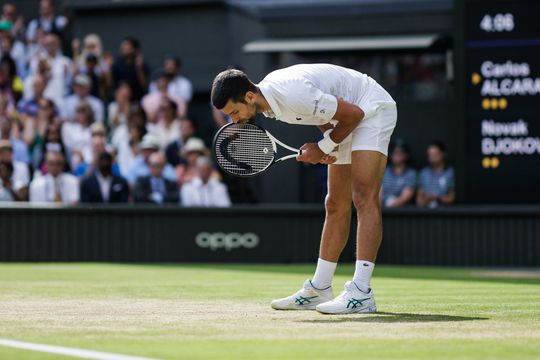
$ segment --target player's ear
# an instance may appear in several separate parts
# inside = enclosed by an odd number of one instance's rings
[[[255,101],[256,95],[255,93],[251,91],[247,91],[244,98],[245,102],[251,104]]]

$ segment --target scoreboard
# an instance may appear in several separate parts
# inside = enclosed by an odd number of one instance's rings
[[[464,0],[460,10],[464,27],[461,38],[456,40],[463,53],[464,90],[461,94],[465,120],[465,177],[466,201],[477,203],[540,203],[540,0]]]

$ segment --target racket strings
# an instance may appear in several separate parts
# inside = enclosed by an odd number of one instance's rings
[[[231,124],[221,129],[216,136],[214,143],[214,149],[217,161],[221,168],[227,172],[239,176],[248,176],[256,174],[264,170],[273,162],[275,154],[273,142],[262,128],[251,124]]]

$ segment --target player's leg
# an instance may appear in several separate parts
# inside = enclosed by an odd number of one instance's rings
[[[372,312],[376,311],[375,301],[369,284],[375,260],[382,236],[382,225],[380,205],[378,196],[386,163],[386,156],[377,151],[352,151],[352,195],[358,218],[357,237],[357,258],[355,275],[353,279],[345,284],[345,290],[333,300],[317,306],[316,309],[321,312],[333,314],[338,313],[345,313]]]
[[[353,200],[357,213],[357,257],[355,273],[353,277],[354,284],[362,291],[366,293],[370,291],[370,281],[378,251],[382,238],[382,224],[381,207],[379,199],[379,194],[386,165],[387,157],[382,153],[375,151],[354,151],[352,155],[353,189]]]
[[[321,239],[319,257],[316,270],[312,282],[315,287],[322,289],[331,286],[332,280],[339,257],[345,246],[349,236],[351,216],[352,193],[351,180],[351,164],[337,164],[328,166],[328,191],[325,200],[325,206],[326,214]]]
[[[332,301],[317,306],[317,310],[324,313],[367,313],[376,311],[376,307],[373,292],[370,287],[370,283],[375,261],[382,237],[382,221],[379,194],[387,159],[386,155],[391,134],[395,126],[397,113],[394,106],[390,104],[387,108],[381,110],[380,114],[362,123],[353,135],[351,178],[353,202],[356,208],[358,220],[357,233],[357,255],[356,268],[353,280],[346,283],[344,291]]]
[[[313,310],[317,305],[333,299],[333,294],[331,283],[339,257],[348,239],[350,226],[352,198],[351,183],[351,164],[346,164],[328,166],[328,193],[325,201],[326,217],[321,238],[320,253],[314,278],[305,282],[303,288],[290,296],[272,301],[271,305],[274,309],[283,310]]]
[[[387,158],[384,154],[374,151],[354,151],[352,155],[353,161],[352,171],[353,173],[353,200],[357,213],[358,218],[357,237],[357,259],[371,262],[375,262],[377,254],[382,238],[382,226],[381,207],[379,199],[379,194],[386,165]]]
[[[325,205],[326,215],[321,238],[320,258],[328,261],[337,262],[341,253],[346,245],[349,235],[351,217],[352,199],[351,164],[341,164],[337,165],[328,165],[328,192],[325,201]]]

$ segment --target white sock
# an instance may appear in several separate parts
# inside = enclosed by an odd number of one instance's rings
[[[314,287],[318,289],[325,289],[331,286],[332,280],[335,270],[337,266],[337,263],[332,262],[319,258],[317,263],[317,267],[314,275],[311,282]]]
[[[363,292],[368,293],[370,289],[370,282],[375,264],[371,262],[364,260],[356,260],[355,271],[353,278],[353,281],[359,289]]]

